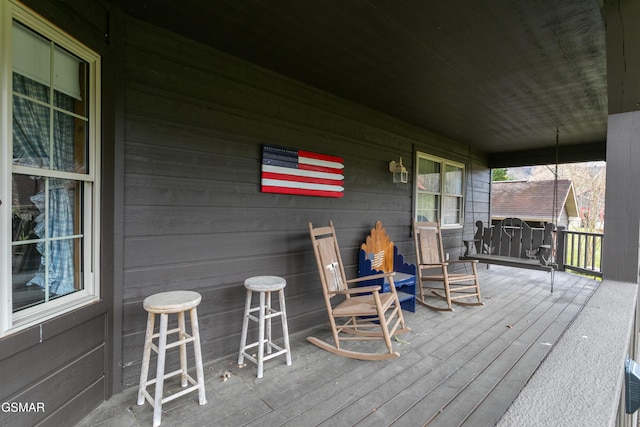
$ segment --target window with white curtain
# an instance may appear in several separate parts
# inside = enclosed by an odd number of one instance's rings
[[[2,56],[11,60],[0,63],[3,92],[12,95],[1,98],[2,123],[0,169],[0,219],[3,230],[0,234],[0,296],[0,335],[60,314],[98,298],[99,240],[99,93],[100,57],[77,41],[31,12],[7,0],[1,0],[2,4],[2,27],[11,29],[2,33]]]
[[[416,155],[415,202],[415,220],[420,221],[439,221],[443,227],[455,227],[462,226],[463,222],[464,192],[464,165],[459,163],[422,153],[417,151]]]

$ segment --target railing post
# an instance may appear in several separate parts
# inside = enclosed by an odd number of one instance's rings
[[[556,262],[558,271],[565,271],[565,255],[566,227],[563,225],[556,225]]]

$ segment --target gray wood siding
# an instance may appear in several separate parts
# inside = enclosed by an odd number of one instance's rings
[[[46,0],[25,0],[25,4],[97,52],[102,56],[102,109],[103,113],[102,146],[102,171],[101,246],[102,260],[100,301],[35,325],[27,329],[0,338],[0,402],[43,402],[45,412],[16,413],[0,411],[0,426],[29,426],[34,425],[51,426],[74,425],[112,394],[113,316],[113,206],[113,117],[113,63],[107,39],[109,32],[109,12],[103,1],[70,0],[63,2],[53,2]]]
[[[417,150],[469,164],[468,145],[451,141],[286,78],[152,26],[131,19],[126,23],[125,120],[123,387],[135,385],[138,380],[146,316],[141,301],[152,293],[175,289],[193,289],[204,295],[199,314],[205,361],[238,352],[244,296],[243,280],[253,275],[280,275],[287,279],[286,295],[290,334],[327,321],[308,233],[308,221],[321,226],[333,219],[338,231],[343,257],[349,273],[356,274],[357,249],[377,219],[381,221],[403,253],[413,260],[413,246],[410,232],[413,186],[392,184],[387,162],[402,156],[408,166]],[[338,199],[260,193],[261,145],[274,144],[344,157],[345,169],[345,196]],[[487,215],[488,175],[482,156],[475,154],[468,187],[477,189],[475,216]],[[460,248],[462,229],[446,233],[449,245]],[[463,232],[471,237],[473,228],[468,223]]]
[[[105,399],[106,379],[106,351],[105,332],[107,328],[107,316],[103,314],[95,317],[91,313],[106,308],[101,304],[91,306],[0,339],[0,373],[2,373],[2,385],[0,389],[0,402],[43,403],[44,411],[21,413],[0,411],[0,426],[16,426],[35,425],[41,422],[45,425],[60,426],[61,415],[65,425],[71,425],[78,421]]]

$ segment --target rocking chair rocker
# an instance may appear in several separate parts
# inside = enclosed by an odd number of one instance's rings
[[[399,357],[399,353],[393,351],[391,337],[396,334],[406,333],[411,330],[406,326],[393,280],[393,272],[368,276],[347,280],[340,254],[333,222],[330,222],[328,227],[315,227],[309,222],[309,228],[315,254],[334,341],[333,345],[314,337],[307,337],[308,341],[321,348],[338,355],[361,360],[385,360]],[[384,340],[389,353],[374,353],[353,351],[341,348],[341,340]],[[390,292],[382,293],[380,285],[349,288],[348,285],[363,281],[388,277]],[[332,305],[331,299],[338,295],[344,296],[344,300],[336,305]]]
[[[414,222],[413,227],[417,261],[419,296],[418,301],[429,308],[441,311],[453,311],[452,303],[469,306],[476,305],[485,305],[481,301],[481,296],[476,264],[478,260],[459,260],[449,261],[445,259],[442,243],[442,237],[440,227],[437,222]],[[425,296],[425,290],[429,290],[436,296],[446,300],[446,307],[432,305],[427,303]],[[448,268],[450,264],[464,264],[471,267],[471,273],[449,273]],[[442,282],[442,287],[427,286],[427,282]],[[472,297],[472,301],[467,300]]]

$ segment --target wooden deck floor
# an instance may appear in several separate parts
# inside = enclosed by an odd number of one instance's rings
[[[306,336],[328,337],[328,327],[322,327],[291,336],[293,364],[287,367],[283,356],[266,363],[264,379],[256,380],[254,364],[238,369],[236,355],[205,365],[208,405],[199,406],[195,392],[163,405],[162,426],[422,426],[494,426],[556,341],[581,309],[600,282],[568,273],[556,273],[554,294],[550,294],[549,273],[495,266],[488,270],[480,266],[484,307],[457,307],[455,312],[437,312],[419,306],[416,313],[405,312],[405,318],[412,331],[394,344],[401,357],[392,361],[366,362],[342,358],[319,349],[306,341]],[[130,389],[107,401],[81,422],[79,426],[150,426],[152,417],[151,405],[136,406],[136,390]],[[232,375],[225,382],[221,378],[226,371]]]

